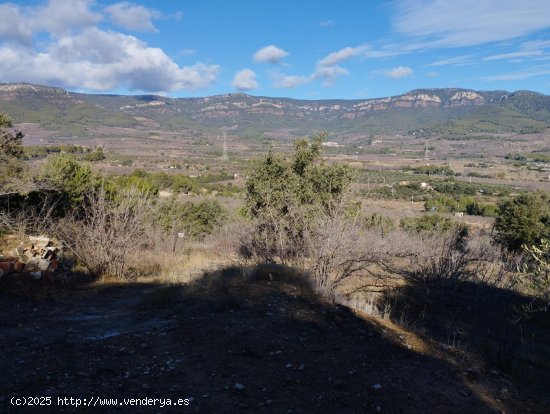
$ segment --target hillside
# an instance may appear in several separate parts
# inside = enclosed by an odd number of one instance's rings
[[[71,93],[59,88],[24,84],[0,84],[0,111],[8,113],[18,123],[33,123],[52,136],[84,137],[97,134],[97,129],[103,127],[174,131],[182,134],[193,131],[214,131],[223,128],[245,138],[255,138],[265,135],[301,136],[325,129],[340,138],[355,134],[367,135],[380,132],[462,134],[476,132],[495,133],[504,132],[527,133],[542,132],[550,123],[550,96],[527,91],[512,92],[496,91],[487,92],[459,89],[419,89],[394,97],[360,100],[298,100],[285,98],[257,97],[244,94],[230,94],[199,98],[172,98],[150,95],[132,96]]]

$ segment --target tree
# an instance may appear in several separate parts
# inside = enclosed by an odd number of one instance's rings
[[[52,156],[44,166],[42,172],[39,177],[42,187],[50,189],[56,190],[67,195],[69,206],[77,205],[82,203],[86,194],[93,188],[96,183],[94,175],[89,166],[80,163],[69,155],[65,154]]]
[[[523,245],[535,246],[540,244],[542,239],[550,239],[550,200],[547,194],[539,193],[525,193],[513,198],[502,201],[498,205],[498,211],[495,226],[497,240],[511,250],[520,250]]]
[[[352,176],[351,171],[348,167],[341,165],[327,165],[321,158],[321,144],[326,134],[321,134],[310,140],[301,139],[296,141],[294,145],[294,152],[290,158],[282,154],[275,154],[271,152],[264,158],[255,162],[247,180],[245,198],[247,211],[253,218],[264,218],[271,217],[275,214],[281,218],[299,210],[309,215],[327,212],[333,205],[339,201],[351,181]]]
[[[23,135],[19,130],[12,131],[13,125],[12,120],[4,114],[0,114],[0,188],[4,191],[17,191],[18,185],[13,185],[14,178],[19,177],[23,171],[23,165],[22,160],[24,153],[22,143]]]
[[[13,131],[4,129],[7,128],[12,129],[13,125],[12,120],[6,115],[0,113],[0,157],[14,158],[19,159],[23,158],[24,154],[22,140],[24,136],[23,133],[17,130]]]
[[[245,212],[257,221],[254,231],[241,245],[241,253],[246,257],[300,267],[309,275],[312,286],[327,298],[334,299],[336,289],[349,277],[364,269],[374,258],[359,240],[362,227],[358,222],[359,210],[349,190],[353,172],[346,166],[326,163],[321,158],[323,134],[308,140],[297,140],[294,146],[294,153],[290,156],[271,153],[254,164],[246,184]]]

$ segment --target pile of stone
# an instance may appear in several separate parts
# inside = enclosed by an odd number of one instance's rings
[[[28,239],[18,245],[11,253],[11,255],[5,257],[0,254],[0,276],[15,272],[18,273],[26,273],[35,279],[40,279],[43,277],[52,277],[53,273],[57,271],[60,266],[60,262],[63,250],[60,246],[56,246],[50,238],[41,236],[29,236]]]

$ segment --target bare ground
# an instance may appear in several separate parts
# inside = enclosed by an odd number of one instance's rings
[[[323,303],[294,285],[284,282],[243,279],[238,271],[230,269],[222,274],[212,275],[193,286],[146,284],[100,284],[89,282],[58,286],[42,281],[31,281],[14,274],[0,279],[0,337],[2,384],[0,395],[0,412],[81,412],[83,408],[53,406],[34,410],[10,406],[12,396],[45,396],[87,398],[193,398],[188,407],[97,407],[89,412],[316,413],[438,413],[547,412],[544,406],[510,390],[506,396],[494,396],[501,386],[498,380],[472,378],[464,370],[435,354],[431,356],[408,345],[399,331],[341,308]]]

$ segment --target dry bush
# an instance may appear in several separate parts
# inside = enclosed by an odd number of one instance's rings
[[[308,259],[307,263],[303,263],[309,268],[315,286],[326,297],[334,299],[335,292],[351,278],[357,275],[364,275],[374,265],[384,263],[388,256],[387,252],[392,239],[386,237],[375,229],[365,229],[360,222],[360,216],[355,214],[350,216],[347,210],[348,203],[344,201],[335,206],[325,217],[319,217],[308,226],[305,235],[305,253]]]
[[[440,281],[444,281],[455,284],[469,281],[498,288],[510,289],[515,287],[518,282],[518,269],[524,259],[522,255],[504,250],[488,236],[476,234],[472,235],[466,235],[458,228],[446,234],[423,235],[399,231],[395,232],[399,234],[395,243],[390,244],[395,250],[396,246],[400,251],[388,251],[388,257],[403,257],[406,263],[391,261],[388,267],[392,271],[401,275],[410,281],[426,283]]]
[[[24,204],[13,210],[8,209],[0,211],[0,232],[14,234],[20,237],[35,234],[46,234],[52,226],[54,213],[58,206],[59,200],[52,196],[46,195],[39,206],[35,205],[30,205]]]
[[[77,215],[59,221],[56,227],[57,235],[63,243],[84,265],[93,274],[100,277],[114,276],[120,278],[128,277],[128,265],[132,259],[141,260],[141,249],[144,245],[145,229],[144,225],[146,214],[150,204],[148,198],[142,193],[133,189],[127,190],[121,193],[115,202],[107,197],[104,188],[100,189],[88,195],[88,200]]]
[[[370,266],[382,263],[387,256],[386,251],[392,239],[386,239],[383,234],[375,229],[366,229],[361,222],[360,209],[351,212],[350,207],[354,205],[354,194],[350,192],[346,194],[338,201],[325,210],[318,208],[313,216],[309,207],[302,209],[296,206],[288,211],[285,216],[266,214],[267,219],[258,222],[240,237],[240,254],[249,264],[274,263],[298,269],[300,274],[310,279],[308,283],[327,299],[334,300],[336,290],[342,286],[351,277],[365,273]]]

